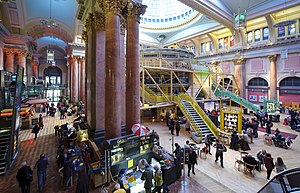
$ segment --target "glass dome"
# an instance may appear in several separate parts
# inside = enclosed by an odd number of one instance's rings
[[[199,16],[199,13],[193,9],[183,4],[177,0],[143,0],[142,3],[147,6],[146,12],[142,17],[140,23],[140,27],[147,29],[156,29],[160,30],[165,29],[169,29],[181,26],[184,24],[188,23],[193,20],[198,16]]]

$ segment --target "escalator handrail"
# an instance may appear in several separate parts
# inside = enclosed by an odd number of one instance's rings
[[[272,180],[270,180],[265,184],[264,185],[258,192],[259,193],[263,191],[268,185],[278,179],[281,179],[283,178],[283,176],[287,175],[287,174],[296,172],[300,172],[300,167],[295,167],[297,168],[293,168],[285,170],[277,174],[270,179]],[[283,191],[284,193],[287,192],[288,192],[285,188]],[[279,183],[282,183],[282,181],[280,180],[281,182]],[[281,187],[283,187],[282,185]]]

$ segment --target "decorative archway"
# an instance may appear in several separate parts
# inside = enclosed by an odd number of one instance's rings
[[[267,100],[268,96],[268,93],[269,87],[268,83],[264,78],[256,77],[254,78],[253,78],[248,81],[248,85],[246,88],[248,91],[248,100],[251,102],[258,103],[262,103],[266,97]]]
[[[44,79],[47,87],[52,86],[60,86],[62,83],[62,71],[59,67],[55,66],[49,66],[48,68],[44,69]]]
[[[284,106],[290,106],[297,107],[297,109],[300,105],[300,78],[298,77],[292,76],[294,77],[287,77],[283,79],[279,82],[279,100],[282,101]]]

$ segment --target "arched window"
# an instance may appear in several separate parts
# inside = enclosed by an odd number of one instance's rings
[[[298,77],[288,77],[284,79],[279,83],[280,88],[281,87],[300,87],[300,78]]]
[[[267,87],[268,85],[268,83],[265,79],[261,78],[255,78],[251,79],[248,83],[248,86],[257,86],[255,87],[260,86]]]
[[[51,66],[47,68],[44,71],[44,75],[45,81],[47,86],[57,86],[62,84],[62,80],[61,82],[62,77],[62,73],[61,69],[55,66]]]
[[[258,30],[255,30],[255,42],[260,41],[260,38],[261,34],[260,29],[256,29]]]

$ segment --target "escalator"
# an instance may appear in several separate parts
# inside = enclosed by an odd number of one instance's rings
[[[7,165],[8,154],[10,143],[10,135],[11,129],[9,128],[1,128],[0,131],[0,175],[5,174],[7,169],[8,163]]]
[[[261,188],[258,192],[259,193],[283,193],[300,192],[300,169],[299,167],[297,168],[289,169],[281,172],[276,175]]]
[[[188,120],[193,130],[199,134],[201,142],[203,141],[206,134],[213,134],[216,138],[218,134],[218,130],[217,128],[210,119],[198,105],[191,97],[185,94],[180,94],[176,96],[175,95],[175,100],[183,113]]]
[[[255,111],[260,110],[260,108],[247,100],[243,98],[238,96],[231,92],[223,90],[223,89],[219,84],[217,87],[215,83],[213,83],[212,87],[214,91],[215,96],[218,97],[227,97],[232,98],[230,99],[234,101],[239,104],[242,102],[242,106],[250,110],[250,111],[257,112]]]

